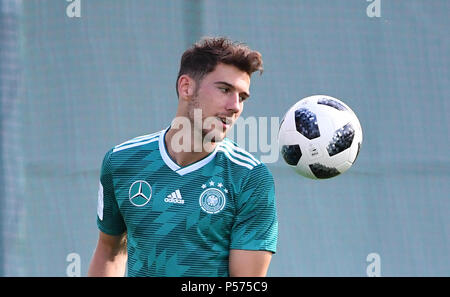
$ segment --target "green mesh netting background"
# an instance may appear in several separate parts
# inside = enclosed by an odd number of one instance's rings
[[[376,253],[380,256],[382,276],[446,276],[450,275],[449,138],[449,40],[448,36],[450,1],[413,1],[379,0],[380,17],[370,17],[367,8],[371,3],[364,0],[281,0],[127,1],[113,0],[79,1],[81,17],[69,18],[65,10],[72,3],[61,0],[21,1],[3,0],[0,4],[0,56],[1,122],[0,155],[1,233],[0,274],[8,276],[65,276],[68,265],[67,255],[77,253],[81,261],[81,275],[85,275],[97,240],[96,209],[99,170],[104,153],[114,145],[136,136],[158,131],[166,127],[175,114],[177,100],[174,86],[180,57],[184,49],[203,35],[224,35],[247,44],[263,54],[265,69],[263,76],[253,75],[251,96],[241,117],[282,117],[289,107],[301,98],[314,94],[326,94],[342,99],[357,113],[364,131],[364,142],[356,164],[345,174],[330,180],[312,181],[297,175],[280,160],[268,164],[275,178],[280,231],[278,249],[269,270],[269,276],[366,276],[367,254]],[[261,157],[267,154],[258,149],[253,155]]]

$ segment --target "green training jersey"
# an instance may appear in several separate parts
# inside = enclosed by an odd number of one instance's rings
[[[156,133],[135,138],[114,147],[105,155],[101,171],[97,215],[97,225],[102,232],[111,235],[118,235],[127,232],[128,276],[228,276],[228,258],[230,249],[276,251],[278,228],[273,177],[266,165],[262,163],[229,139],[225,139],[218,144],[213,152],[201,160],[184,167],[177,165],[168,154],[164,139],[167,129]]]

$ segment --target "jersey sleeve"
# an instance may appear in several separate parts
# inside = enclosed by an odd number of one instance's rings
[[[231,235],[231,249],[255,250],[265,250],[275,253],[277,244],[278,234],[278,224],[275,197],[275,189],[273,177],[266,165],[262,163],[253,168],[248,177],[237,200],[237,212]]]
[[[112,149],[105,156],[102,164],[100,176],[100,181],[98,195],[97,218],[97,225],[101,232],[111,235],[119,235],[126,231],[126,226],[118,206],[114,191],[113,177],[112,173],[111,156]]]

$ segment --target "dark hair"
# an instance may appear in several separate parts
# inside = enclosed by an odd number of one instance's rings
[[[263,65],[262,56],[258,51],[254,51],[244,44],[233,42],[229,39],[225,37],[205,37],[193,45],[182,54],[180,67],[177,79],[176,91],[178,97],[178,81],[181,75],[187,74],[197,82],[197,83],[201,81],[205,75],[213,71],[218,63],[222,63],[232,65],[249,74],[250,77],[253,72],[259,71],[262,75],[263,70],[262,63]]]

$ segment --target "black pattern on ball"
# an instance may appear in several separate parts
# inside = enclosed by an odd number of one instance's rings
[[[340,172],[335,168],[333,168],[327,167],[319,163],[313,163],[315,164],[310,164],[309,167],[316,178],[322,179],[331,178],[336,176],[340,174]]]
[[[301,108],[295,111],[295,118],[296,130],[304,136],[310,140],[315,138],[320,137],[320,133],[317,121],[316,115],[312,112],[309,110],[305,108]]]
[[[285,114],[282,119],[279,126],[278,132],[278,134],[284,122],[286,115],[287,114]]]
[[[327,150],[330,157],[335,155],[345,150],[351,146],[355,133],[353,126],[349,123],[343,127],[337,130],[334,134],[332,138],[332,139],[327,147]]]
[[[361,144],[362,143],[358,142],[358,148],[357,153],[354,160],[353,159],[353,164],[355,162],[359,154],[361,146]]]
[[[347,108],[343,105],[335,100],[334,100],[327,98],[321,98],[316,102],[319,104],[326,105],[334,108],[338,110],[343,111],[347,110]]]
[[[295,166],[296,165],[297,165],[302,155],[301,149],[300,149],[299,145],[283,145],[281,151],[281,153],[283,157],[287,164]]]

